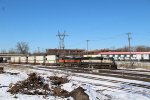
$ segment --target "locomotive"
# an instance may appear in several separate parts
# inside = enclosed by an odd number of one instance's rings
[[[115,62],[113,57],[83,57],[81,61],[81,66],[87,66],[100,69],[117,69],[117,64]]]
[[[61,57],[63,58],[59,58],[57,63],[62,66],[72,66],[83,67],[87,67],[85,68],[90,67],[100,69],[117,69],[117,64],[115,62],[113,57]]]

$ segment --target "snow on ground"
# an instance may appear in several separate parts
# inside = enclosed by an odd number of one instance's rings
[[[39,73],[37,74],[41,75],[46,78],[48,76],[54,76],[52,75],[59,76],[68,76],[69,80],[70,80],[69,83],[67,83],[63,84],[61,88],[70,92],[76,88],[80,86],[84,88],[87,91],[85,91],[89,96],[90,100],[132,100],[150,100],[150,90],[149,90],[145,88],[133,86],[126,84],[120,83],[116,83],[109,81],[100,80],[96,79],[97,78],[101,78],[105,79],[112,80],[127,82],[141,84],[150,86],[150,82],[146,82],[131,80],[118,78],[103,76],[94,75],[90,74],[77,74],[80,75],[86,76],[97,77],[94,79],[95,78],[92,79],[85,78],[81,76],[75,76],[75,75],[70,73],[68,74],[61,73],[61,71],[56,73],[57,72],[50,72],[45,70],[39,69],[41,70],[31,69],[26,66],[23,67],[21,66],[15,68],[10,66],[5,68],[5,71],[10,72],[20,73],[17,75],[11,75],[7,73],[1,74],[0,75],[0,86],[9,86],[10,83],[15,83],[18,81],[20,81],[25,79],[29,76],[27,74],[34,72]],[[16,94],[17,98],[13,98],[16,96],[14,95],[13,95],[8,92],[7,91],[9,87],[4,87],[0,88],[0,100],[44,100],[42,99],[49,100],[66,100],[68,99],[73,100],[73,98],[66,98],[56,97],[49,95],[49,96],[45,98],[42,96],[37,95],[33,96],[32,95]]]

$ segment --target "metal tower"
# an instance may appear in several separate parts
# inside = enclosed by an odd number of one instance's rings
[[[69,35],[64,34],[67,32],[65,30],[64,33],[60,33],[58,30],[58,34],[56,36],[60,37],[59,38],[59,49],[63,49],[64,51],[65,46],[64,41],[65,37]]]

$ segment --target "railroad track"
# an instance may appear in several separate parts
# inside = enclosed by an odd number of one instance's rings
[[[121,81],[110,79],[106,79],[97,77],[89,76],[88,74],[88,76],[77,74],[79,73],[71,73],[72,76],[81,77],[89,79],[97,80],[101,81],[105,81],[113,83],[117,83],[125,85],[131,85],[129,86],[139,87],[143,88],[150,89],[150,85],[147,85],[134,83]],[[60,72],[61,71],[65,72],[62,72],[61,73],[67,74],[69,73],[67,71],[66,73],[64,70],[56,70],[54,70],[49,68],[45,68],[41,67],[43,68],[32,68],[35,69],[47,71],[53,72],[60,73]],[[92,74],[91,72],[90,74]]]
[[[150,70],[136,70],[132,69],[134,70],[130,69],[117,69],[120,70],[130,71],[141,72],[150,72]]]
[[[106,76],[121,78],[128,79],[137,80],[141,81],[150,82],[150,74],[146,74],[150,71],[145,71],[141,70],[144,72],[140,73],[139,74],[139,70],[135,71],[137,70],[132,70],[124,69],[126,70],[122,69],[115,70],[103,69],[98,69],[98,72],[93,72],[93,69],[89,68],[91,69],[87,68],[71,67],[51,67],[41,66],[37,66],[40,68],[54,69],[61,70],[65,70],[76,73],[84,73],[97,75]],[[30,67],[34,67],[31,65],[27,66]]]
[[[124,91],[130,93],[136,93],[144,95],[146,94],[140,90],[142,89],[139,89],[133,90],[131,87],[150,89],[150,85],[139,84],[135,83],[120,81],[111,79],[107,79],[95,77],[92,76],[80,75],[77,73],[71,73],[72,76],[86,78],[81,81],[71,78],[72,81],[77,81],[83,84],[84,86],[84,84],[88,84],[94,86],[100,86],[106,88],[105,90],[111,91],[114,92],[112,91],[117,90]],[[68,74],[68,72],[60,72],[60,70],[55,70],[54,72],[53,68],[51,71],[51,69],[41,68],[34,68],[32,69],[41,70],[53,72],[60,73]],[[116,86],[109,85],[105,84],[102,84],[104,81],[104,83],[107,82],[112,82],[110,83],[119,84]],[[85,80],[87,80],[85,79],[97,80],[102,82],[93,83],[92,80],[91,82],[87,81],[83,81]],[[130,86],[130,87],[131,88],[126,88],[126,86],[125,85]],[[122,87],[124,84],[125,87]],[[99,91],[98,89],[97,91]]]
[[[122,74],[122,72],[113,72],[116,70],[105,70],[103,69],[98,71],[101,71],[97,73],[93,72],[90,72],[93,70],[89,69],[85,69],[74,67],[69,68],[69,66],[67,69],[63,67],[47,67],[39,66],[37,67],[27,66],[33,69],[35,69],[49,71],[53,72],[54,71],[50,71],[53,69],[64,71],[68,71],[73,72],[72,75],[80,77],[88,78],[98,80],[105,81],[109,82],[118,83],[118,82],[122,84],[130,85],[139,87],[146,88],[150,89],[150,86],[138,84],[126,82],[115,80],[110,80],[102,78],[100,78],[89,76],[85,76],[77,74],[73,74],[76,73],[85,73],[89,74],[100,75],[114,77],[127,79],[131,79],[143,81],[143,79],[145,79],[146,77],[147,81],[145,82],[150,82],[149,79],[150,81],[150,75],[143,75],[141,80],[140,76],[141,77],[140,75],[142,74],[125,73]],[[60,71],[55,71],[58,72]],[[3,64],[2,66],[4,66]],[[51,70],[49,70],[50,68]]]
[[[130,93],[132,93],[145,94],[139,90],[134,90],[127,88],[118,86],[104,85],[106,84],[97,83],[87,82],[77,81],[83,84],[81,85],[88,85],[86,84],[93,86],[98,86],[105,87],[105,89],[101,90],[96,90],[98,91],[102,91],[106,90],[110,91],[115,92],[114,90],[119,90],[124,91]],[[74,81],[76,81],[75,79]]]
[[[92,69],[90,69],[86,68],[86,69],[75,67],[54,67],[56,68],[48,67],[39,67],[41,68],[56,69],[61,70],[65,70],[70,71],[76,73],[89,73],[87,74],[91,73],[89,74],[99,75],[106,76],[115,77],[127,79],[137,80],[141,81],[150,82],[150,75],[144,74],[145,73],[131,72],[129,70],[129,72],[125,70],[126,71],[122,70],[113,70],[103,69],[99,69],[98,72],[93,72]]]

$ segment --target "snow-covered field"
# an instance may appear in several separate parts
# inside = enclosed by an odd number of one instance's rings
[[[146,85],[150,87],[150,83],[148,82],[146,82],[131,80],[124,79],[111,77],[102,76],[87,74],[80,74],[80,76],[76,76],[75,74],[69,73],[65,74],[63,73],[62,75],[61,71],[56,73],[57,72],[51,72],[47,70],[42,70],[31,69],[24,66],[20,66],[14,67],[8,66],[4,68],[6,72],[15,72],[20,74],[16,75],[11,75],[7,73],[1,74],[0,73],[0,100],[65,100],[69,99],[71,100],[74,98],[70,97],[68,98],[56,97],[49,95],[45,99],[43,96],[37,95],[29,95],[19,94],[13,95],[6,91],[10,88],[6,86],[9,86],[11,82],[12,83],[16,83],[18,81],[25,80],[28,76],[27,74],[34,72],[38,73],[38,75],[40,75],[46,78],[48,76],[55,76],[53,75],[60,76],[68,76],[69,80],[70,80],[69,83],[66,83],[61,86],[61,88],[70,92],[71,91],[80,86],[84,88],[86,93],[89,95],[90,100],[150,100],[150,90],[146,88],[139,87],[128,84],[123,84],[126,83],[134,83],[139,84]],[[83,77],[81,76],[87,76],[96,77],[92,79]],[[107,81],[110,80],[123,81],[121,82]],[[97,78],[106,79],[104,80],[100,80]],[[3,86],[5,87],[1,87],[1,86]]]

